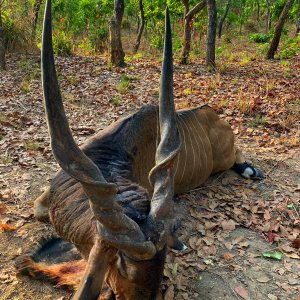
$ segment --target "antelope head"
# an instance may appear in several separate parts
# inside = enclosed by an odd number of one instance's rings
[[[168,9],[166,9],[164,54],[160,86],[159,111],[160,142],[156,151],[156,162],[149,175],[149,179],[154,189],[150,207],[150,211],[145,221],[139,224],[127,216],[117,201],[117,186],[106,181],[101,171],[82,151],[75,143],[66,118],[60,92],[56,74],[52,44],[51,0],[47,0],[44,22],[42,56],[42,72],[44,97],[48,126],[53,153],[61,168],[80,183],[89,199],[90,208],[94,214],[97,224],[97,235],[90,253],[84,277],[73,299],[97,299],[101,291],[102,284],[105,280],[117,299],[155,299],[158,292],[165,260],[167,245],[174,245],[173,226],[173,207],[174,185],[173,165],[181,144],[175,118],[175,110],[173,98],[173,78],[172,45],[170,22]]]

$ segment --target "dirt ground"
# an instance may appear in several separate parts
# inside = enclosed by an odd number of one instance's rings
[[[218,111],[232,126],[237,138],[237,143],[251,163],[263,170],[266,178],[262,181],[244,180],[231,171],[214,175],[204,185],[189,193],[176,197],[176,210],[182,226],[178,231],[178,236],[189,248],[184,253],[170,251],[165,268],[162,288],[165,299],[190,299],[213,300],[221,299],[276,300],[300,300],[300,255],[299,250],[300,228],[300,176],[299,129],[300,57],[284,62],[279,61],[267,62],[254,60],[242,66],[237,61],[223,66],[221,73],[213,74],[205,71],[201,59],[190,66],[175,65],[175,99],[177,108],[188,107],[208,103]],[[0,188],[0,300],[45,299],[69,299],[70,293],[46,283],[17,275],[14,268],[14,258],[36,246],[41,239],[54,234],[52,227],[34,220],[32,207],[33,201],[49,183],[58,168],[51,154],[43,109],[39,70],[39,58],[31,56],[8,56],[8,71],[0,75]],[[67,112],[74,135],[79,144],[88,137],[118,118],[126,115],[146,103],[157,103],[160,63],[152,60],[132,59],[125,69],[107,69],[104,59],[99,57],[91,58],[72,57],[57,59],[59,79]],[[282,253],[281,260],[263,257],[264,252]]]

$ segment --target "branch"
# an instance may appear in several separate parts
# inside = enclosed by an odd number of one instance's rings
[[[185,19],[190,19],[196,14],[202,10],[206,5],[206,0],[203,0],[196,5],[186,14]]]

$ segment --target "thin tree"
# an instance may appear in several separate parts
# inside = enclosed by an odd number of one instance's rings
[[[257,22],[259,25],[260,19],[260,0],[256,0],[257,8],[257,17],[256,15]]]
[[[183,47],[181,56],[181,60],[180,60],[182,64],[187,64],[188,62],[190,52],[191,48],[191,24],[193,19],[195,15],[201,11],[206,5],[206,0],[203,0],[196,5],[190,10],[189,9],[189,0],[182,0],[182,1],[184,5],[184,28]]]
[[[34,40],[36,34],[36,30],[38,19],[39,11],[43,0],[35,0],[34,3],[33,9],[33,13],[32,30],[32,39]]]
[[[141,17],[141,23],[139,27],[137,38],[134,47],[133,52],[136,53],[137,53],[138,50],[140,45],[141,39],[144,29],[145,23],[144,8],[143,4],[143,0],[139,0],[139,5]]]
[[[4,0],[0,1],[0,70],[5,70],[6,68],[5,50],[5,46],[4,31],[2,19],[2,6],[4,2]]]
[[[218,31],[218,38],[221,38],[222,32],[223,24],[228,14],[231,4],[231,0],[228,0],[227,3],[225,11],[220,21]]]
[[[266,27],[266,33],[269,33],[269,31],[271,28],[272,16],[272,12],[271,8],[273,0],[266,0],[267,8],[267,12]]]
[[[215,61],[215,50],[216,38],[217,18],[217,14],[216,1],[214,0],[207,0],[208,12],[208,17],[207,36],[207,40],[206,59],[206,63],[207,67],[209,67],[215,69],[216,64]]]
[[[300,33],[300,0],[297,0],[297,5],[298,3],[297,8],[296,23],[296,35]]]
[[[113,65],[121,67],[125,66],[125,64],[124,60],[125,54],[122,47],[121,32],[121,28],[122,20],[124,13],[124,0],[114,0],[114,10],[110,23],[110,40],[109,44],[110,56],[110,61]]]
[[[275,28],[274,36],[271,42],[270,47],[267,53],[266,58],[269,59],[273,59],[278,47],[281,35],[284,24],[288,16],[288,13],[290,9],[292,6],[294,0],[287,0],[285,5],[283,8],[278,21]]]

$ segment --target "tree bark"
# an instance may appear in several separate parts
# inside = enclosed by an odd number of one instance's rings
[[[216,64],[215,61],[215,52],[216,36],[217,18],[217,14],[216,1],[214,0],[207,0],[208,12],[208,18],[207,35],[207,39],[206,60],[206,65],[211,68],[215,69]]]
[[[141,16],[141,23],[139,27],[137,38],[135,43],[133,52],[136,54],[139,48],[141,39],[144,29],[145,23],[144,8],[143,4],[143,0],[139,0],[139,5]]]
[[[300,0],[297,1],[298,6],[297,8],[296,23],[296,35],[300,33]]]
[[[124,12],[124,0],[114,0],[114,12],[112,18],[111,16],[110,29],[110,61],[113,65],[121,67],[125,66],[125,64],[124,60],[125,54],[122,48],[121,33],[121,28],[122,20]]]
[[[196,5],[190,10],[189,9],[189,0],[182,0],[184,5],[184,28],[183,47],[180,61],[183,65],[188,63],[189,55],[191,47],[191,22],[195,15],[201,11],[206,5],[206,0],[203,0]]]
[[[260,19],[260,0],[256,0],[257,6],[257,17],[256,17],[258,25],[259,25]]]
[[[2,20],[2,6],[3,2],[0,1],[0,70],[6,70],[6,64],[5,53],[4,30]]]
[[[33,10],[33,14],[32,31],[32,39],[34,40],[36,34],[36,30],[38,19],[39,12],[40,8],[41,5],[43,0],[35,0]]]
[[[271,29],[272,18],[272,14],[271,10],[272,0],[266,0],[267,6],[267,12],[266,27],[266,33],[268,34],[270,29]]]
[[[230,8],[231,2],[231,0],[228,0],[225,11],[220,21],[218,31],[218,38],[221,38],[222,32],[223,24],[228,14]]]
[[[267,53],[266,58],[269,59],[274,59],[274,56],[277,50],[279,43],[283,27],[288,15],[288,13],[292,5],[294,0],[287,0],[287,1],[281,13],[278,21],[275,28],[274,36],[271,42],[270,47]]]

